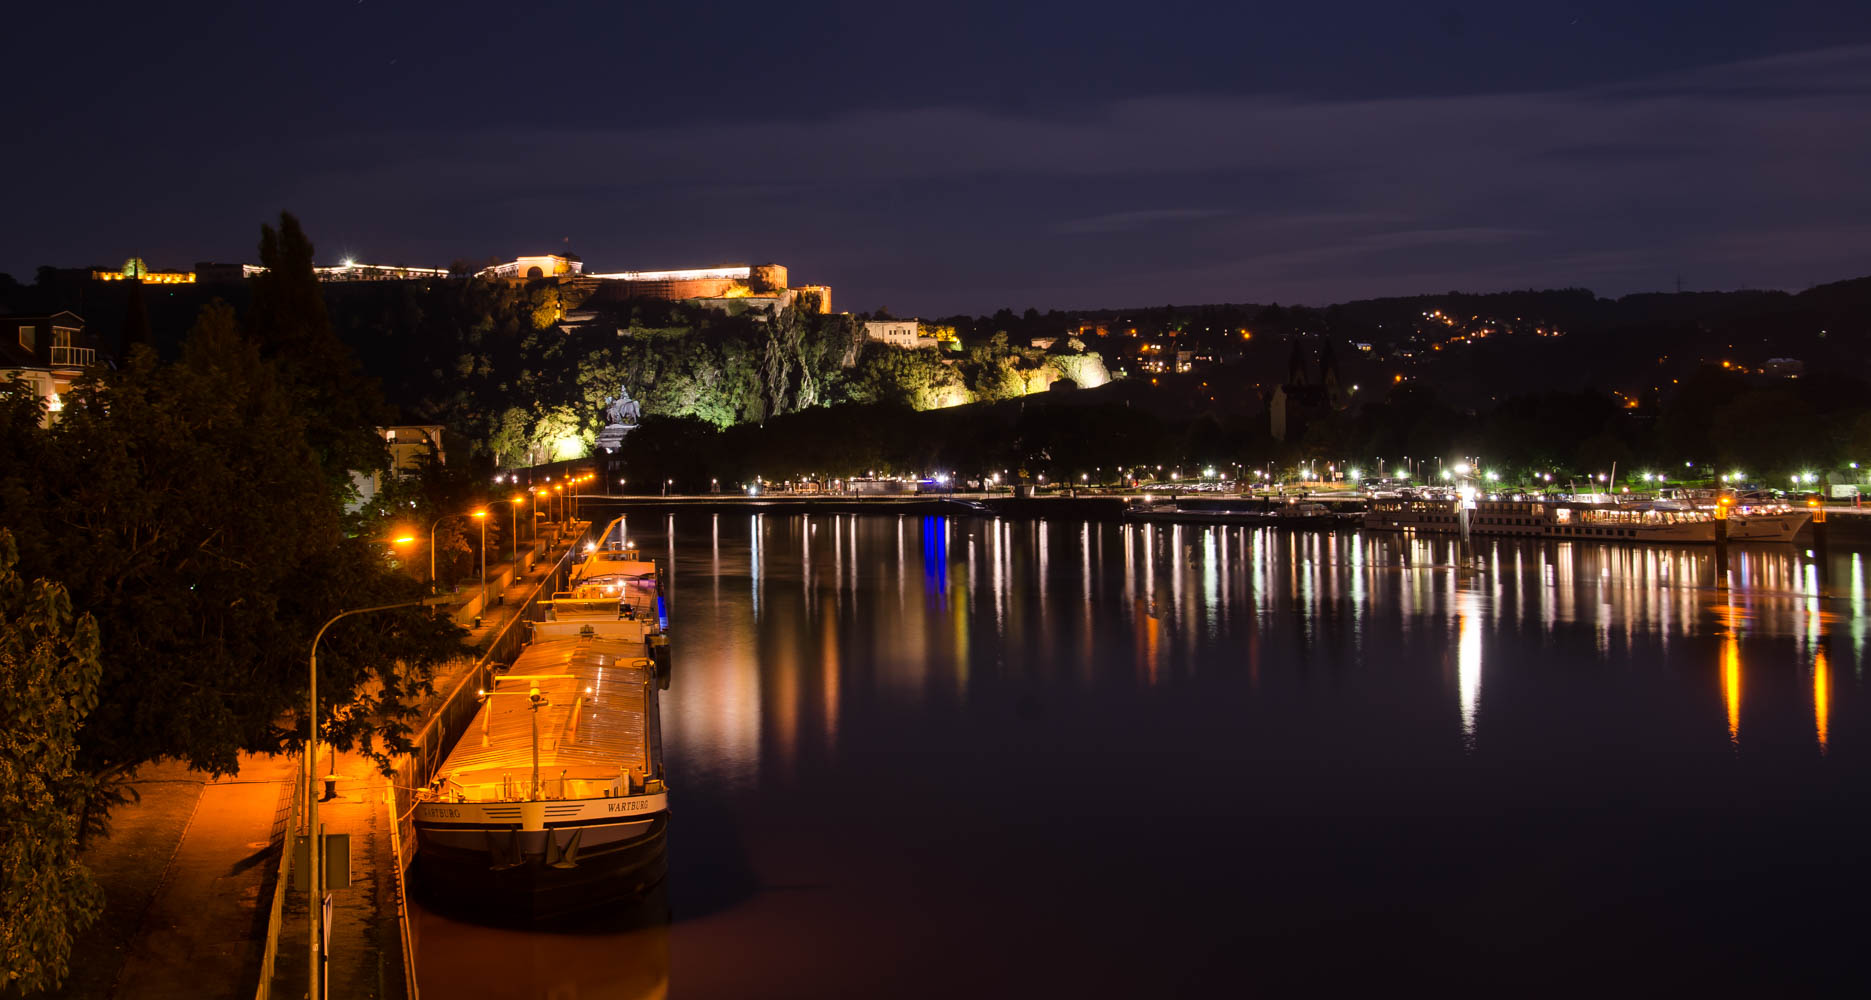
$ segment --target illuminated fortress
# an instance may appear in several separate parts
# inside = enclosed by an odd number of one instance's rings
[[[790,286],[787,267],[778,264],[732,265],[687,269],[605,272],[586,272],[582,258],[573,253],[523,255],[473,272],[395,265],[366,264],[349,258],[336,265],[313,268],[318,281],[337,283],[475,278],[519,284],[549,280],[578,287],[584,294],[583,301],[602,303],[635,300],[684,301],[730,313],[762,312],[772,314],[791,307],[823,314],[831,312],[831,289],[823,285]],[[120,269],[61,269],[61,276],[100,282],[139,282],[145,284],[233,284],[265,271],[256,265],[201,262],[191,271],[152,270],[141,258],[131,258]]]
[[[813,312],[830,313],[831,304],[830,288],[822,285],[790,286],[787,268],[779,264],[735,265],[702,268],[648,271],[586,272],[581,258],[571,254],[548,254],[517,257],[514,261],[492,265],[475,273],[478,278],[519,282],[555,278],[583,286],[591,292],[590,302],[612,302],[640,299],[692,302],[730,312],[756,311],[773,312],[799,304]]]

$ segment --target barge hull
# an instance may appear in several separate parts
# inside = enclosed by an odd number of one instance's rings
[[[594,827],[525,832],[518,829],[451,829],[446,839],[418,833],[424,839],[413,866],[413,882],[423,898],[453,910],[513,921],[542,920],[640,899],[662,882],[667,873],[667,814],[629,825],[648,828],[627,841],[584,845]],[[560,853],[579,829],[586,830],[570,868],[548,863],[544,837],[550,832]],[[477,847],[466,846],[476,836],[482,841]]]

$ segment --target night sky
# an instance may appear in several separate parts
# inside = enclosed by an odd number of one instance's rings
[[[258,224],[284,208],[299,214],[326,264],[342,259],[423,265],[571,248],[599,271],[777,260],[799,281],[833,285],[836,308],[919,314],[1235,301],[1320,303],[1387,294],[1585,285],[1605,295],[1664,289],[1797,288],[1871,272],[1871,3],[1864,2],[1124,4],[413,3],[20,4],[8,11],[9,154],[0,161],[6,199],[0,269],[30,282],[35,266],[254,260]]]

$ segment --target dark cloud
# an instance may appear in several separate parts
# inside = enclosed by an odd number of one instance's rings
[[[2,268],[114,260],[132,252],[169,261],[248,257],[256,223],[283,206],[299,212],[327,255],[421,264],[571,245],[597,266],[617,269],[779,259],[803,279],[833,284],[841,307],[927,312],[1232,300],[1322,301],[1429,289],[1588,285],[1606,294],[1667,287],[1800,286],[1859,273],[1871,218],[1871,46],[1841,45],[1719,61],[1689,45],[1707,25],[1650,44],[1654,64],[1561,65],[1556,55],[1636,51],[1622,35],[1658,25],[1588,21],[1591,41],[1547,41],[1552,25],[1509,21],[1481,6],[1464,13],[1456,41],[1434,25],[1398,23],[1391,49],[1355,30],[1325,60],[1344,76],[1328,79],[1273,51],[1285,78],[1207,77],[1184,68],[1208,42],[1190,36],[1190,55],[1130,56],[1160,70],[1148,86],[1098,82],[1132,70],[1121,58],[1081,66],[1076,101],[1029,79],[1032,61],[1057,62],[1050,48],[1023,61],[989,37],[969,65],[929,61],[925,39],[906,39],[894,72],[882,72],[861,31],[839,40],[862,48],[841,68],[780,45],[715,64],[735,77],[672,96],[700,70],[646,47],[636,61],[596,62],[587,37],[560,41],[564,91],[521,73],[432,89],[382,90],[383,73],[412,86],[483,51],[454,24],[365,41],[318,68],[290,45],[281,50],[297,75],[331,87],[251,126],[158,135],[125,160],[101,152],[150,125],[97,103],[98,131],[73,138],[69,154],[6,164],[8,189],[47,193],[19,207]],[[1470,60],[1470,75],[1365,73],[1350,60],[1405,58]],[[952,78],[998,72],[1020,93],[971,89]],[[234,111],[253,98],[237,88],[199,95]],[[1106,42],[1064,25],[1060,37],[1087,52]],[[809,91],[840,98],[800,103],[783,95]],[[162,64],[178,74],[194,64],[172,52]],[[548,64],[525,50],[514,57],[529,71]],[[1727,5],[1709,16],[1756,16]],[[532,82],[530,104],[511,90]]]

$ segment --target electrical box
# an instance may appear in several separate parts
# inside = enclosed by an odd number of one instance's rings
[[[350,837],[349,833],[328,833],[324,835],[325,848],[323,876],[327,890],[349,888],[351,883],[351,860]],[[292,864],[290,886],[295,891],[307,891],[309,878],[309,855],[307,845],[308,838],[302,835],[295,837],[294,855]]]

